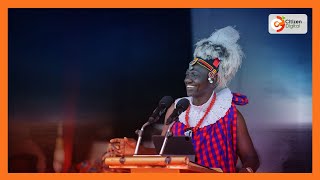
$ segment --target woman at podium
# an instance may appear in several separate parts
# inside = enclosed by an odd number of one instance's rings
[[[187,110],[179,115],[179,120],[172,125],[171,132],[175,135],[183,135],[191,137],[196,155],[197,163],[204,166],[209,167],[221,168],[225,172],[255,172],[259,166],[259,159],[247,129],[244,118],[236,106],[239,105],[245,105],[249,102],[246,96],[238,93],[232,93],[227,84],[232,80],[236,73],[242,62],[243,54],[241,48],[237,42],[240,37],[238,31],[229,26],[215,31],[210,37],[203,39],[196,43],[196,47],[194,53],[194,59],[189,62],[184,81],[188,97],[183,97],[189,100],[190,104]],[[128,155],[133,154],[136,142],[132,139],[123,138],[117,138],[110,141],[113,145],[108,148],[107,156]],[[165,119],[167,120],[175,108],[175,104],[180,100],[178,98],[167,111]],[[153,149],[141,147],[141,152],[147,155],[155,151]],[[243,166],[237,170],[236,166],[239,157]],[[163,135],[167,131],[168,127],[166,124],[163,129]]]

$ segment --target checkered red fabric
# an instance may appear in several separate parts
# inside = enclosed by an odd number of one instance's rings
[[[237,112],[236,105],[244,105],[248,103],[248,100],[245,96],[238,93],[233,93],[233,99],[232,104],[228,111],[227,111],[226,115],[213,124],[202,127],[195,131],[192,140],[193,144],[196,154],[196,159],[197,163],[207,167],[221,168],[225,172],[236,172],[236,165],[238,157],[236,153],[236,141],[237,137],[236,133],[237,129]],[[176,122],[172,127],[171,131],[175,136],[184,135],[185,124],[180,122]]]

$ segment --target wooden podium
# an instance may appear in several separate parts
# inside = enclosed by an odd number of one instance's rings
[[[170,156],[148,155],[138,155],[136,156],[114,157],[109,157],[105,158],[104,162],[106,166],[107,166],[111,169],[117,169],[130,170],[131,173],[215,173],[224,172],[219,168],[209,168],[199,165],[195,163],[191,162],[187,156]]]

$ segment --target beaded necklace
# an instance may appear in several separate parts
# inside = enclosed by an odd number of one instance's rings
[[[200,127],[200,126],[203,122],[206,116],[207,116],[214,104],[216,99],[216,93],[214,93],[214,96],[211,101],[203,116],[198,122],[194,128],[191,128],[189,123],[189,119],[190,107],[191,107],[190,105],[186,111],[185,119],[186,123],[186,127],[185,132],[184,134],[187,136],[192,137],[192,133]]]

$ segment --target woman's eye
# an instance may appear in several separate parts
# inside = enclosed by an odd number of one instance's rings
[[[188,76],[194,78],[198,77],[200,75],[196,72],[186,72],[186,76]]]
[[[198,75],[198,73],[192,73],[193,76],[197,77]]]

